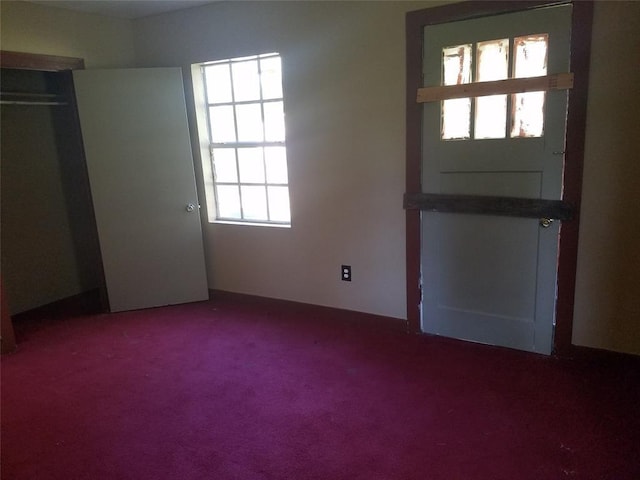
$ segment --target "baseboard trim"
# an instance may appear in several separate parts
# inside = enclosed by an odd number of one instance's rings
[[[581,361],[597,361],[598,363],[609,364],[635,364],[640,372],[640,355],[635,355],[630,353],[601,349],[593,347],[575,345],[571,345],[571,349],[564,355],[558,355],[559,358],[566,358]]]
[[[330,317],[344,323],[354,324],[369,328],[374,328],[389,331],[407,333],[408,329],[407,321],[403,319],[350,310],[312,304],[301,302],[227,291],[214,289],[209,291],[209,298],[214,301],[231,301],[254,306],[276,307],[303,311],[307,315],[311,315],[320,317],[324,319]]]
[[[337,308],[294,301],[214,289],[209,289],[209,300],[232,301],[251,305],[278,306],[290,309],[302,309],[308,314],[316,314],[323,317],[332,316],[341,321],[366,327],[411,334],[415,333],[410,329],[407,321],[402,319]],[[572,345],[565,353],[557,353],[552,356],[559,359],[593,362],[600,364],[636,364],[640,370],[640,356],[631,354],[583,346]],[[462,340],[452,339],[444,337],[436,337],[444,341],[449,341],[469,343]],[[417,334],[426,335],[419,332]]]
[[[210,301],[226,301],[254,306],[263,306],[267,308],[285,308],[289,310],[299,311],[305,315],[325,319],[330,318],[346,324],[357,325],[363,328],[371,328],[391,332],[412,334],[407,321],[403,319],[344,309],[307,303],[215,289],[209,289],[209,297]],[[103,295],[100,289],[93,289],[11,316],[12,322],[20,322],[47,317],[57,317],[83,315],[106,312]],[[640,370],[640,355],[607,350],[584,346],[573,345],[564,354],[555,354],[555,358],[585,362],[592,362],[602,365],[628,365]],[[437,337],[446,340],[462,342],[462,340],[448,339]]]

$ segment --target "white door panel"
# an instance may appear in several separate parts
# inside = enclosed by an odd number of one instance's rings
[[[538,198],[541,192],[542,176],[541,172],[443,172],[440,176],[440,193],[447,194],[453,194],[463,192],[468,195],[476,195],[533,198]]]
[[[181,70],[176,68],[101,70],[74,71],[74,80],[87,164],[111,311],[119,311],[204,300],[208,297],[200,219],[197,207],[191,212],[186,211],[188,203],[198,205],[183,89]]]

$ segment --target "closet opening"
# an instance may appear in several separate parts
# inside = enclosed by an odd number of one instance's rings
[[[1,172],[1,242],[2,308],[15,323],[47,310],[51,314],[58,310],[72,308],[79,313],[105,311],[106,295],[97,231],[76,108],[71,68],[84,68],[82,59],[3,52],[0,78]],[[8,333],[3,315],[3,351],[12,350]]]

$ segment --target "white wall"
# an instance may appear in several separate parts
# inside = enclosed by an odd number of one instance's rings
[[[4,0],[0,3],[1,21],[1,46],[2,50],[84,58],[86,68],[100,68],[133,66],[134,60],[131,20],[120,19],[87,14],[56,8],[51,8],[25,2]]]
[[[573,340],[575,344],[640,354],[640,211],[640,143],[638,139],[638,115],[640,111],[640,70],[637,65],[640,48],[640,2],[596,2],[594,16],[583,189]]]
[[[192,63],[273,51],[282,53],[292,214],[292,229],[213,224],[205,225],[210,287],[220,289],[406,318],[405,281],[405,220],[402,204],[405,169],[404,87],[405,77],[404,12],[423,7],[428,3],[388,2],[226,2],[180,12],[134,21],[137,60],[143,65],[188,65]],[[340,281],[340,264],[352,264],[353,282]]]

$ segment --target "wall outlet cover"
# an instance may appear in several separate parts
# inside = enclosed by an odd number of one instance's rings
[[[351,266],[349,265],[342,265],[341,268],[341,279],[344,281],[351,281],[352,277]]]

